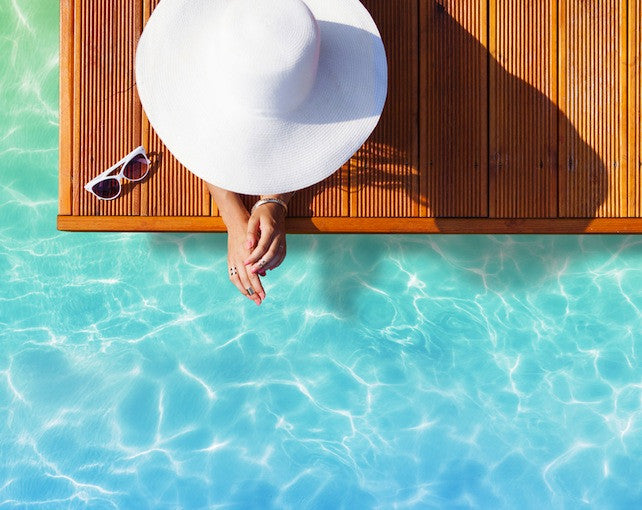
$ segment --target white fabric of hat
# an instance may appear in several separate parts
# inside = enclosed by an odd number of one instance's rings
[[[225,95],[231,99],[231,103],[247,108],[258,114],[273,114],[286,113],[297,107],[306,99],[314,84],[317,72],[320,44],[319,30],[315,19],[304,2],[297,0],[281,0],[276,3],[252,0],[234,0],[221,16],[220,25],[242,27],[243,38],[232,30],[218,30],[219,39],[218,52],[221,58],[218,73],[226,78],[221,81]],[[251,18],[244,14],[249,11],[253,12]]]
[[[213,184],[240,193],[259,195],[297,190],[325,179],[350,158],[368,138],[378,123],[387,96],[387,65],[385,51],[377,27],[365,7],[357,0],[162,0],[148,21],[138,45],[136,57],[136,82],[141,102],[151,124],[168,149],[191,172]]]

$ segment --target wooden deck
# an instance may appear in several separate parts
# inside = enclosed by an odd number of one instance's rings
[[[287,221],[288,232],[544,233],[642,233],[642,0],[362,0],[379,26],[388,56],[389,90],[385,110],[375,131],[353,158],[327,180],[294,194]],[[61,94],[59,204],[58,229],[73,231],[225,231],[204,182],[177,163],[148,124],[137,95],[133,71],[135,47],[145,22],[159,0],[61,0]],[[82,185],[142,143],[155,163],[149,177],[142,183],[124,183],[123,194],[113,202],[98,201]],[[244,197],[249,206],[256,197]]]

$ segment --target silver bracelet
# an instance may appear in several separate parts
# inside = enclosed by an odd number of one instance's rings
[[[287,213],[287,209],[288,209],[286,202],[280,199],[276,198],[265,198],[257,201],[253,206],[251,210],[251,214],[253,214],[256,208],[261,205],[267,203],[275,203],[279,204],[285,208],[285,212]]]

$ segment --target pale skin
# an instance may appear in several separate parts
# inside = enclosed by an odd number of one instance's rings
[[[218,207],[219,212],[228,232],[228,268],[236,268],[234,272],[228,272],[229,279],[241,293],[259,305],[265,300],[266,294],[259,277],[266,276],[266,271],[276,268],[282,263],[286,255],[285,210],[279,203],[268,203],[258,206],[252,214],[248,211],[237,193],[206,183]],[[260,198],[278,198],[288,203],[294,192],[280,194],[262,195]],[[254,293],[248,293],[248,288],[252,289]]]

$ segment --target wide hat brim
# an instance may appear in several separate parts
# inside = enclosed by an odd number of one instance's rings
[[[387,66],[385,50],[377,27],[369,13],[359,0],[304,0],[318,22],[321,42],[316,80],[309,95],[302,105],[287,114],[272,116],[260,116],[230,107],[230,99],[217,92],[218,84],[226,77],[217,73],[217,65],[208,49],[211,45],[211,28],[229,0],[162,0],[151,16],[138,43],[135,66],[137,87],[143,108],[152,126],[169,151],[191,172],[214,185],[243,194],[274,194],[301,189],[323,180],[342,166],[363,145],[379,121],[387,94]]]

